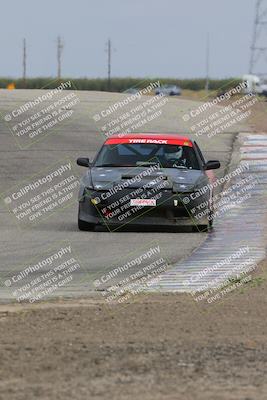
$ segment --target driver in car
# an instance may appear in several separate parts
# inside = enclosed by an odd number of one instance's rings
[[[186,161],[187,161],[185,157],[183,157],[183,148],[182,146],[172,145],[168,145],[164,147],[164,156],[166,160],[166,164],[171,167],[172,167],[178,166],[187,168]]]

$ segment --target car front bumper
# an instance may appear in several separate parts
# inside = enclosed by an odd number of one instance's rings
[[[208,197],[199,199],[192,200],[188,194],[184,193],[174,193],[170,190],[165,190],[157,194],[157,205],[153,207],[138,207],[130,206],[130,197],[129,199],[130,190],[124,190],[115,196],[105,199],[101,196],[101,192],[89,191],[79,202],[79,219],[96,225],[102,225],[107,227],[131,225],[156,225],[161,226],[208,225],[210,212]],[[125,198],[124,202],[120,201]]]

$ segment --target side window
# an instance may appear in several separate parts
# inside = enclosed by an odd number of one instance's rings
[[[206,161],[199,147],[195,141],[194,140],[195,147],[198,154],[203,165],[205,165]]]

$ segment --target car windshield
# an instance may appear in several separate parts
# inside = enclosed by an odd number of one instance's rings
[[[104,145],[100,151],[94,164],[95,167],[126,167],[147,166],[153,164],[159,164],[163,168],[195,169],[200,170],[199,164],[194,149],[188,146],[163,144],[137,143],[132,144],[128,143],[122,143],[124,144],[108,145]]]

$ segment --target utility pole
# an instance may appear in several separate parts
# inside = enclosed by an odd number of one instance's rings
[[[22,74],[24,85],[26,84],[26,61],[27,57],[26,48],[26,40],[24,37],[23,42],[23,66],[22,64],[23,68],[23,76]]]
[[[58,70],[57,75],[58,79],[61,79],[61,59],[64,45],[63,44],[60,36],[58,36],[57,41],[57,56]]]
[[[111,41],[112,40],[108,39],[107,46],[108,46],[107,50],[108,54],[108,91],[112,90],[111,89]]]
[[[249,74],[265,75],[267,72],[267,68],[262,72],[254,70],[259,63],[259,61],[263,59],[266,63],[267,50],[266,43],[266,37],[267,29],[266,31],[267,23],[267,0],[257,0],[255,10],[255,16],[251,48],[251,53],[249,67]],[[265,32],[265,37],[263,36]]]
[[[209,78],[210,60],[210,46],[209,33],[207,33],[206,48],[206,82],[205,86],[206,94],[208,94],[209,88]]]

